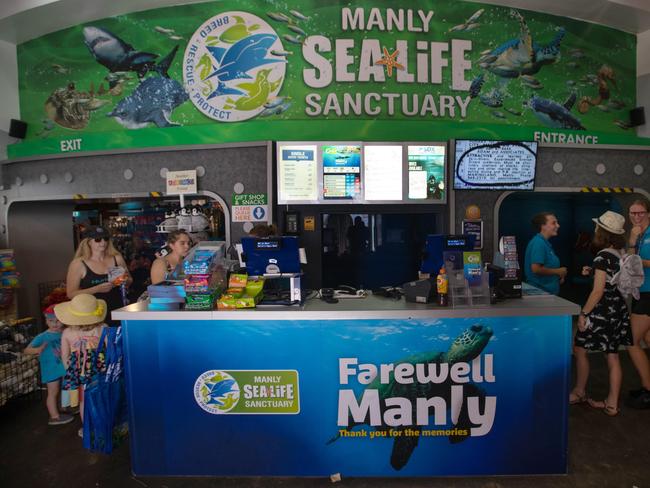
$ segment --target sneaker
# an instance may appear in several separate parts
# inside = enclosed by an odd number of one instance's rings
[[[58,418],[50,418],[48,422],[48,425],[60,425],[67,424],[73,421],[74,417],[71,415],[61,413]]]
[[[80,428],[79,428],[78,432],[78,436],[82,438],[83,438],[83,427],[82,427]]]
[[[642,387],[639,387],[641,388],[629,390],[628,393],[630,398],[637,398],[642,394],[649,391]]]
[[[627,406],[634,409],[650,409],[650,391],[645,390],[636,397],[630,397],[626,403]]]

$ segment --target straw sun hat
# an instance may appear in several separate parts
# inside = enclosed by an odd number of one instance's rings
[[[625,233],[624,227],[625,223],[625,218],[621,215],[615,212],[611,211],[607,211],[600,216],[600,217],[592,219],[597,225],[601,227],[605,230],[611,233],[620,235]]]
[[[104,321],[107,309],[105,301],[88,294],[79,294],[70,301],[55,305],[54,310],[55,315],[63,324],[71,326],[79,326],[96,324]]]

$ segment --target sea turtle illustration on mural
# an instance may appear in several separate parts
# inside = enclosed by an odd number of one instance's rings
[[[238,98],[236,101],[231,98],[227,100],[228,105],[224,105],[225,109],[237,108],[239,110],[246,110],[244,111],[254,110],[264,105],[267,101],[271,93],[279,86],[281,79],[271,82],[268,77],[272,70],[270,69],[262,69],[257,72],[255,80],[249,83],[242,83],[237,86],[247,92],[247,94]]]
[[[236,22],[233,26],[225,30],[218,38],[223,42],[232,44],[246,37],[256,30],[257,30],[261,27],[257,24],[247,25],[245,21],[242,17],[235,15],[231,17],[234,18]]]
[[[534,42],[528,26],[522,15],[517,10],[511,10],[511,16],[518,20],[520,24],[520,37],[512,39],[502,44],[493,50],[486,53],[477,61],[481,67],[502,78],[514,78],[524,75],[532,75],[538,72],[542,66],[556,62],[560,59],[560,44],[566,33],[565,28],[559,27],[552,41],[545,45],[541,45]]]
[[[453,342],[447,352],[432,351],[411,356],[395,363],[409,363],[413,365],[434,363],[438,364],[447,363],[451,365],[460,362],[470,362],[481,354],[493,335],[492,328],[479,324],[475,324],[461,333]],[[451,389],[453,382],[449,377],[442,383],[420,383],[416,381],[409,384],[398,383],[391,372],[389,384],[381,384],[379,376],[372,381],[364,390],[378,390],[382,419],[384,413],[387,409],[386,400],[397,397],[408,398],[413,406],[413,418],[417,417],[415,407],[417,398],[425,398],[440,397],[446,400],[449,407],[451,403]],[[407,429],[420,432],[422,426],[416,425],[411,425],[407,427],[391,427],[387,425],[382,425],[375,428],[381,431],[387,431],[391,429],[401,431],[394,439],[390,462],[392,467],[397,470],[402,469],[408,462],[413,451],[418,444],[420,435],[406,436],[403,431]],[[465,383],[463,386],[465,395],[456,427],[460,430],[471,428],[465,399],[469,396],[478,396],[482,403],[486,393],[472,383]],[[456,443],[466,440],[468,436],[457,436],[449,436],[450,442]],[[364,422],[350,425],[346,430],[351,430],[356,426],[368,423],[369,419]],[[331,444],[340,437],[340,432],[326,443]]]
[[[572,93],[562,105],[549,99],[545,99],[540,97],[534,96],[528,101],[523,104],[529,107],[533,112],[536,118],[548,127],[578,130],[586,130],[579,119],[570,112],[576,100],[576,94]]]

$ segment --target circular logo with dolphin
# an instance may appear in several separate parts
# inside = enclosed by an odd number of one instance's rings
[[[215,370],[208,370],[199,376],[194,385],[194,396],[197,403],[202,409],[211,414],[221,414],[226,413],[233,409],[238,403],[240,396],[240,390],[237,381],[227,372]]]
[[[220,122],[237,122],[251,119],[263,111],[266,103],[275,98],[281,88],[286,72],[286,58],[274,53],[284,53],[283,46],[277,33],[262,19],[248,12],[233,11],[219,14],[207,20],[197,29],[188,43],[184,56],[183,69],[184,82],[193,104],[205,115]]]

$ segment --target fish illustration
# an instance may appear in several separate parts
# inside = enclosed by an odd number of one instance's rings
[[[479,94],[484,83],[484,75],[480,74],[471,83],[469,92],[471,98],[474,98],[479,95]]]
[[[224,82],[240,79],[251,79],[248,71],[267,64],[281,62],[281,60],[265,58],[270,48],[278,38],[271,34],[255,34],[241,40],[228,49],[215,46],[206,47],[217,63],[217,68],[207,79],[215,77],[218,81],[217,88],[210,94],[209,99],[222,95],[239,95],[244,93],[240,90],[226,86]]]
[[[267,108],[273,108],[278,106],[282,104],[291,99],[291,97],[275,97],[268,100],[264,103],[264,107]]]
[[[275,56],[278,56],[285,57],[292,54],[294,53],[292,51],[280,50],[271,50],[270,53]]]
[[[166,35],[170,35],[174,33],[175,32],[174,29],[170,29],[164,28],[160,26],[156,26],[155,25],[154,30],[158,32]]]
[[[68,74],[70,71],[70,69],[63,66],[59,64],[53,63],[51,66],[52,70],[59,74]]]
[[[504,110],[516,116],[521,116],[522,114],[521,112],[514,109],[508,107],[504,107]]]
[[[287,41],[294,44],[302,44],[303,42],[300,38],[290,35],[286,34],[282,37]]]
[[[295,25],[288,25],[288,29],[304,37],[306,36],[306,32],[302,29],[299,27]]]
[[[576,100],[576,94],[572,93],[568,99],[561,105],[554,101],[534,96],[524,104],[531,108],[536,118],[548,127],[579,130],[586,130],[579,119],[570,112]]]
[[[179,46],[177,46],[164,58],[156,65],[157,54],[139,51],[107,30],[99,27],[87,26],[83,28],[84,42],[96,60],[112,72],[123,71],[135,71],[141,79],[149,70],[154,70],[163,76],[167,76],[167,70]]]
[[[613,123],[623,130],[627,130],[631,128],[632,126],[631,124],[622,120],[618,119],[615,119]]]
[[[289,13],[296,18],[300,20],[306,21],[310,19],[310,17],[306,16],[300,12],[296,10],[290,10]]]
[[[491,110],[491,115],[497,118],[504,119],[506,119],[506,115],[502,112],[497,110],[493,110],[492,112]]]
[[[169,39],[172,40],[181,40],[184,38],[181,36],[176,35],[173,35],[169,36]]]
[[[479,9],[463,23],[450,28],[448,32],[461,31],[470,31],[480,26],[480,24],[476,22],[483,13],[485,9]]]
[[[267,15],[272,19],[276,21],[288,23],[292,20],[289,17],[284,14],[275,12],[268,12]]]
[[[501,107],[503,104],[503,95],[500,91],[492,90],[488,94],[484,95],[479,95],[480,102],[485,105],[492,108]]]
[[[284,112],[290,108],[292,104],[291,102],[287,102],[280,105],[272,107],[266,108],[258,114],[258,117],[265,117],[274,115],[278,115]]]
[[[131,94],[119,102],[112,112],[106,114],[114,118],[122,125],[130,129],[145,128],[150,122],[159,127],[167,127],[180,125],[170,122],[169,117],[172,110],[190,98],[180,83],[172,79],[158,76],[147,78],[141,82]]]

